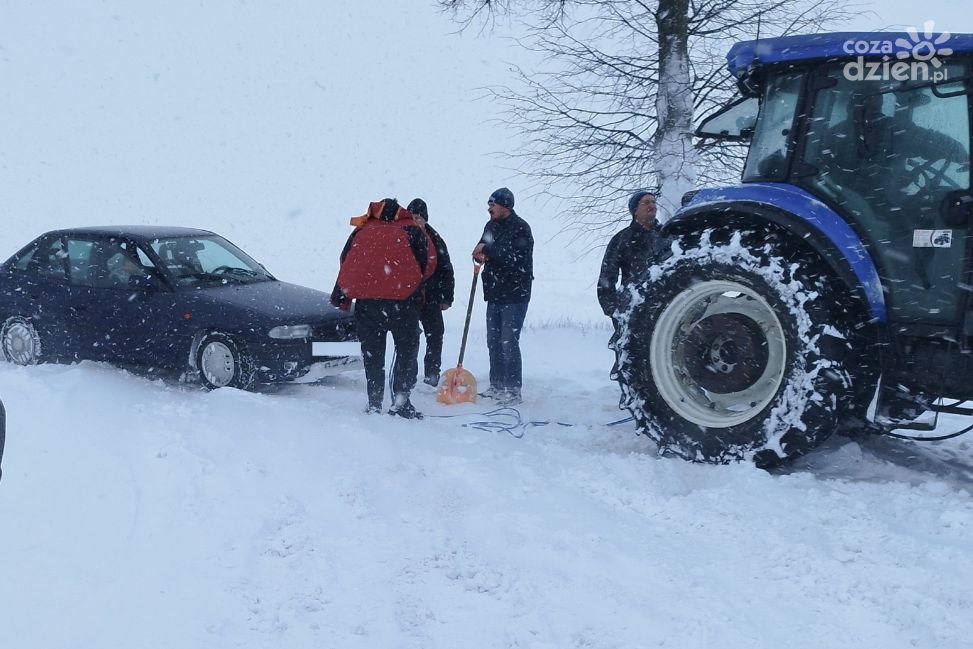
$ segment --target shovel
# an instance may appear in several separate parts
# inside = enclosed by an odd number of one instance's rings
[[[457,367],[445,371],[437,393],[437,401],[444,404],[453,404],[476,401],[477,391],[476,378],[462,366],[475,296],[477,282],[481,264],[474,264],[473,280]]]

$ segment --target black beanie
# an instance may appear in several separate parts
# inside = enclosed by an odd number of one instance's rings
[[[515,201],[513,193],[507,187],[503,187],[496,190],[490,195],[490,199],[496,204],[500,205],[509,209],[513,209]]]
[[[407,209],[412,214],[420,217],[424,220],[428,222],[428,211],[426,202],[420,198],[415,198],[408,204]]]
[[[648,195],[656,196],[654,193],[646,190],[640,190],[633,193],[630,197],[628,202],[628,206],[630,213],[633,217],[640,201],[644,197]]]
[[[399,205],[395,198],[385,198],[383,201],[383,208],[380,216],[380,220],[389,222],[394,221],[398,213]]]

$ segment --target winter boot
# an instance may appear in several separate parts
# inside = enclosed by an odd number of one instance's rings
[[[482,392],[477,395],[483,398],[497,399],[503,391],[496,388],[491,385],[491,386]]]
[[[388,412],[389,415],[395,415],[407,419],[423,419],[422,413],[416,410],[416,409],[408,400],[405,404],[391,408]]]

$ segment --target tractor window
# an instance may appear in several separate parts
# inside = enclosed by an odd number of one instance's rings
[[[947,198],[970,191],[970,128],[967,95],[937,93],[935,87],[927,83],[847,79],[840,65],[824,70],[813,85],[820,88],[814,97],[800,158],[799,183],[856,223],[883,279],[892,320],[949,324],[957,322],[960,299],[956,287],[962,280],[968,222],[950,217]],[[943,68],[950,78],[966,76],[965,65],[954,61]]]
[[[804,76],[803,72],[790,72],[772,78],[768,81],[756,124],[754,137],[749,152],[743,177],[743,181],[768,180],[783,180],[787,171],[787,156],[792,138],[792,133],[796,110],[800,98],[802,82]]]
[[[759,109],[759,103],[756,97],[740,98],[705,118],[696,132],[696,136],[728,140],[746,140],[752,137]]]

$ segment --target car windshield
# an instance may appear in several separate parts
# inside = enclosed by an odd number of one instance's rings
[[[265,281],[274,279],[264,268],[245,253],[231,243],[216,235],[164,238],[152,240],[150,245],[180,287],[199,287],[233,283],[249,283]]]

